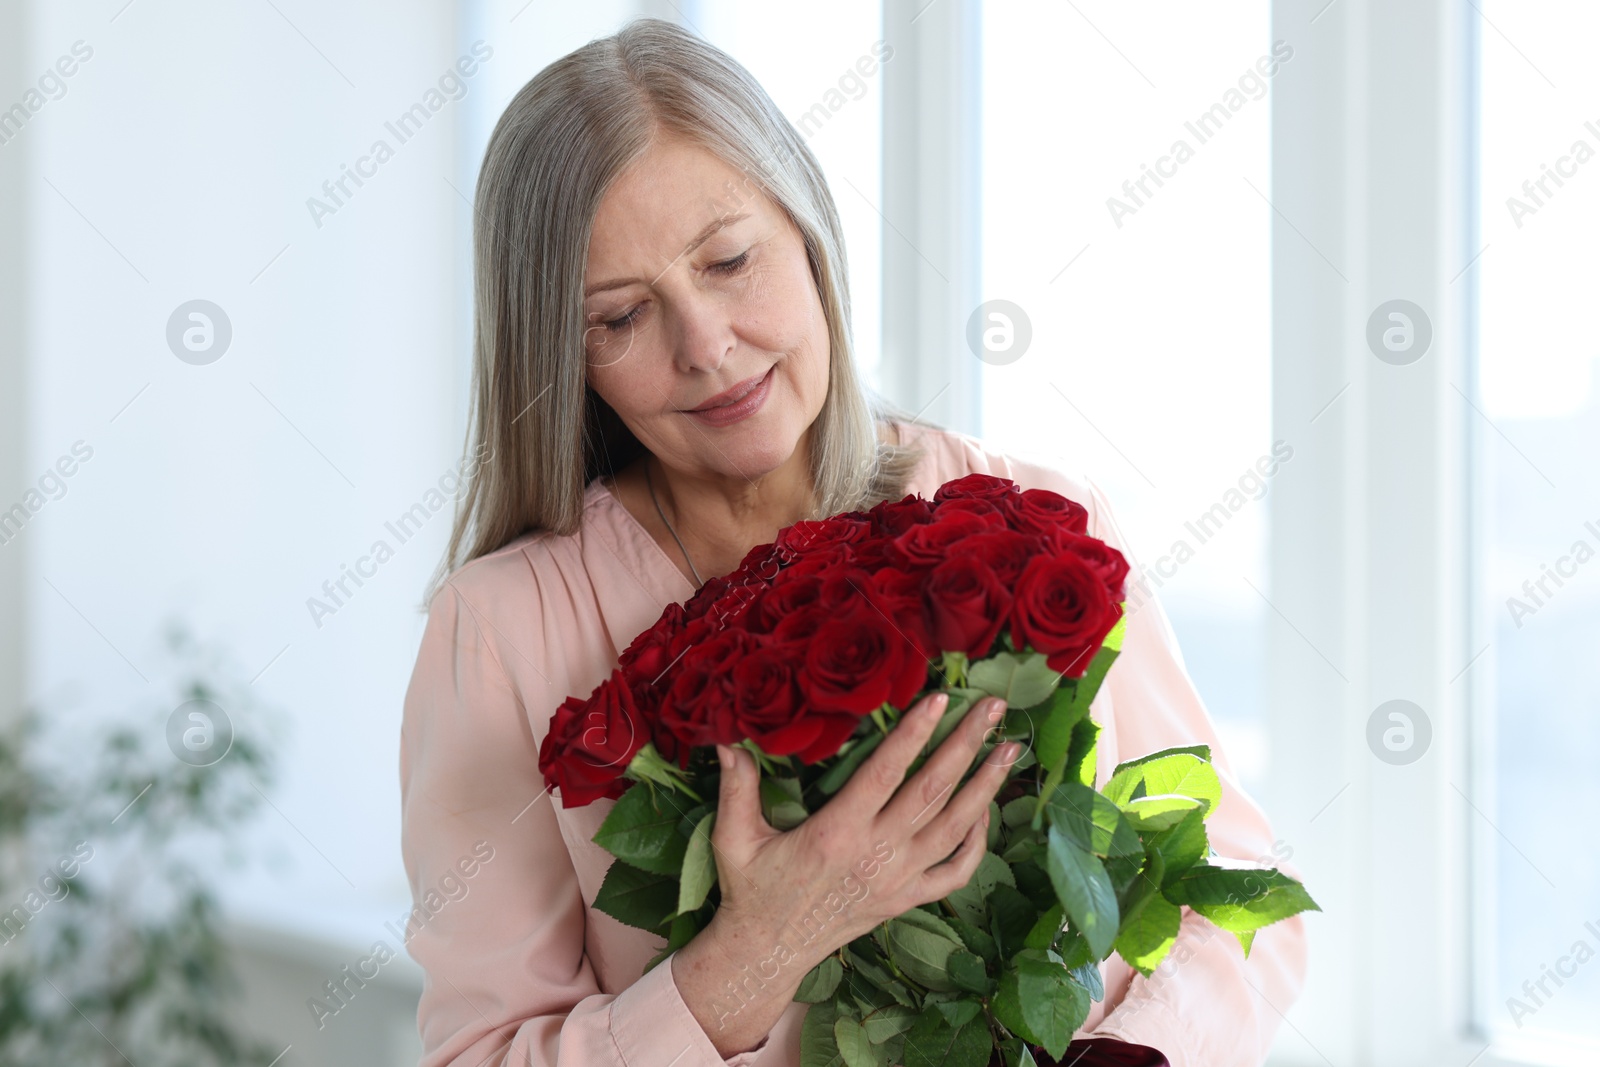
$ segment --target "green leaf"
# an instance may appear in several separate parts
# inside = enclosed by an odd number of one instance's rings
[[[874,1046],[870,1041],[865,1030],[860,1022],[847,1016],[840,1016],[835,1020],[834,1027],[835,1042],[846,1067],[886,1067],[887,1059],[881,1046]]]
[[[1082,783],[1068,780],[1061,783],[1047,800],[1046,811],[1052,825],[1060,829],[1065,837],[1080,848],[1104,857],[1143,855],[1144,845],[1132,826],[1110,799]]]
[[[917,906],[897,917],[897,921],[914,925],[959,945],[959,937],[941,915],[936,914],[925,906]]]
[[[713,811],[704,816],[696,826],[687,844],[681,873],[677,909],[680,914],[695,911],[701,907],[717,877],[714,853],[711,844],[711,834],[717,813]]]
[[[959,989],[982,996],[989,996],[994,990],[994,983],[988,974],[982,959],[970,952],[962,949],[951,954],[947,961],[948,971],[953,982]]]
[[[1049,949],[1054,947],[1056,940],[1061,933],[1066,919],[1062,906],[1059,901],[1052,904],[1048,910],[1039,916],[1034,925],[1023,941],[1024,947],[1036,949]]]
[[[1138,758],[1121,762],[1115,768],[1114,773],[1152,763],[1179,754],[1187,754],[1209,762],[1211,761],[1211,752],[1208,745],[1201,744],[1189,746],[1174,747],[1160,750]]]
[[[1165,868],[1161,853],[1152,850],[1139,865],[1130,870],[1113,866],[1127,861],[1107,861],[1108,873],[1116,890],[1121,918],[1121,924],[1124,928],[1128,922],[1148,900],[1160,894]]]
[[[1115,891],[1102,863],[1097,856],[1073,844],[1056,827],[1049,830],[1048,872],[1058,897],[1071,920],[1087,940],[1097,958],[1104,958],[1114,942],[1119,924],[1119,914]]]
[[[908,987],[868,954],[872,949],[872,940],[868,937],[863,951],[847,947],[845,954],[849,967],[845,973],[845,981],[849,983],[856,979],[864,981],[896,1003],[908,1006],[916,1006],[916,1001]],[[852,984],[852,995],[857,995],[858,980]],[[880,1007],[882,1002],[873,1000],[873,1007]]]
[[[1088,717],[1078,720],[1074,727],[1071,746],[1064,770],[1067,779],[1076,780],[1087,786],[1093,786],[1097,768],[1096,761],[1097,740],[1100,726]]]
[[[992,892],[989,897],[991,933],[998,943],[1000,953],[1007,958],[1023,946],[1025,939],[1035,923],[1041,910],[1029,899],[1016,889],[1000,884]]]
[[[909,979],[926,989],[940,991],[952,991],[957,989],[948,972],[948,962],[952,952],[963,949],[958,935],[939,919],[918,908],[914,909],[875,929],[874,934],[880,937],[884,949],[896,967]]]
[[[676,877],[682,868],[687,841],[676,829],[682,814],[665,790],[660,791],[661,803],[657,803],[650,786],[635,783],[623,793],[595,833],[593,840],[619,859],[635,867],[658,874]]]
[[[987,914],[986,898],[997,884],[1015,885],[1015,879],[1009,864],[993,853],[986,852],[981,859],[972,877],[966,885],[954,891],[945,899],[959,917],[973,924],[984,924]]]
[[[1001,809],[1001,822],[1008,829],[1014,829],[1026,825],[1031,821],[1037,802],[1035,796],[1023,795],[1008,801]]]
[[[1155,834],[1149,841],[1151,849],[1162,857],[1164,866],[1164,882],[1169,882],[1207,858],[1209,850],[1208,840],[1204,822],[1205,813],[1196,810],[1190,812],[1175,826]]]
[[[1035,1044],[1041,1045],[1057,1060],[1063,1055],[1075,1032],[1087,1017],[1090,1007],[1090,993],[1070,976],[1067,970],[1041,950],[1028,949],[1018,954],[1004,971],[991,1007],[997,1019],[1013,1033]]]
[[[837,956],[830,955],[810,970],[802,980],[793,999],[803,1003],[815,1004],[832,997],[838,986],[843,973],[843,967]]]
[[[656,933],[676,910],[678,891],[676,878],[643,870],[621,860],[615,860],[607,871],[594,903],[595,908],[625,924]]]
[[[981,1013],[959,1027],[953,1027],[939,1011],[924,1012],[906,1034],[901,1058],[905,1067],[987,1067],[994,1047]]]
[[[1175,942],[1181,922],[1181,908],[1159,896],[1155,896],[1145,902],[1135,915],[1124,923],[1115,943],[1117,953],[1131,966],[1147,978],[1166,956]]]
[[[945,920],[957,932],[967,950],[991,962],[997,962],[999,957],[998,947],[993,937],[986,929],[957,917],[950,917]],[[990,917],[986,912],[984,922]]]
[[[958,999],[934,1002],[935,1007],[952,1028],[959,1028],[973,1019],[982,1009],[982,1001],[971,998],[962,998]]]
[[[1165,895],[1173,902],[1193,907],[1218,904],[1241,904],[1263,897],[1276,885],[1299,885],[1292,879],[1273,868],[1241,867],[1202,864],[1193,867],[1163,887]]]
[[[1062,938],[1056,951],[1061,958],[1063,967],[1070,972],[1083,965],[1098,963],[1087,941],[1080,932],[1069,928]]]
[[[1221,800],[1221,785],[1214,768],[1208,761],[1191,751],[1167,750],[1144,759],[1120,765],[1102,792],[1121,807],[1138,796],[1168,794],[1192,797],[1206,802],[1208,812],[1214,810]]]
[[[1050,697],[1060,682],[1060,674],[1049,667],[1043,654],[1032,652],[1021,653],[1001,652],[990,658],[971,664],[967,676],[968,686],[1005,699],[1008,706],[1015,708],[1032,708]]]
[[[797,778],[776,778],[762,775],[759,780],[760,794],[763,814],[775,830],[788,830],[805,821],[809,814],[801,801],[801,785]]]
[[[698,934],[701,928],[699,917],[693,912],[675,915],[672,919],[669,930],[666,950],[670,953],[682,947]]]
[[[1097,963],[1090,961],[1086,961],[1076,966],[1068,968],[1069,973],[1074,980],[1084,987],[1093,1001],[1098,1002],[1104,999],[1104,990],[1103,981]]]
[[[1033,1057],[1031,1047],[1019,1037],[1012,1037],[1005,1040],[1000,1047],[1003,1058],[1003,1067],[1037,1067],[1037,1063]]]
[[[1033,736],[1033,748],[1041,764],[1051,769],[1064,760],[1070,749],[1073,729],[1077,722],[1087,714],[1087,704],[1078,702],[1075,698],[1076,683],[1067,683],[1056,689],[1045,706],[1032,712],[1037,721]]]
[[[1042,835],[1037,844],[1036,856],[1013,864],[1012,870],[1017,882],[1017,889],[1030,899],[1038,910],[1046,910],[1058,900],[1053,884],[1046,870],[1046,858],[1047,844]]]
[[[1274,869],[1227,868],[1200,864],[1162,889],[1167,899],[1176,904],[1187,904],[1220,928],[1236,934],[1248,934],[1306,910],[1320,910],[1302,884]],[[1249,943],[1241,937],[1241,943],[1248,954]]]
[[[916,1009],[899,1005],[890,1005],[872,1013],[862,1020],[862,1024],[870,1041],[875,1044],[883,1044],[903,1035],[914,1025],[920,1014]]]
[[[844,1062],[835,1037],[834,1025],[839,1016],[837,1007],[832,1002],[822,1002],[810,1006],[806,1011],[801,1028],[801,1067],[843,1067]]]
[[[1136,797],[1122,804],[1121,809],[1133,825],[1140,830],[1163,830],[1179,824],[1191,811],[1200,811],[1203,815],[1207,810],[1205,800],[1178,794],[1159,794]]]

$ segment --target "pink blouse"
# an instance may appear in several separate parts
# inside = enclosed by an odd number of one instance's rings
[[[641,974],[663,941],[590,908],[612,856],[591,840],[613,801],[568,810],[545,791],[536,756],[554,709],[569,695],[586,695],[615,668],[621,651],[668,605],[691,597],[694,586],[598,478],[586,488],[582,527],[575,535],[529,534],[454,571],[432,602],[404,704],[399,761],[403,857],[416,906],[406,931],[408,951],[426,972],[418,1013],[425,1067],[500,1065],[796,1067],[805,1005],[793,1002],[758,1046],[723,1059],[688,1009],[674,980],[670,959]],[[929,497],[947,481],[977,471],[1058,492],[1087,506],[1090,532],[1128,554],[1132,569],[1125,649],[1092,707],[1101,732],[1097,760],[1101,785],[1119,760],[1174,746],[1209,743],[1223,783],[1223,800],[1208,824],[1216,852],[1247,861],[1271,856],[1274,836],[1261,810],[1240,788],[1185,667],[1163,608],[1136,587],[1139,570],[1097,486],[992,451],[967,434],[907,426],[902,433],[926,450],[908,491]],[[1077,1034],[1145,1044],[1163,1052],[1175,1067],[1242,1067],[1262,1062],[1281,1017],[1301,991],[1306,967],[1306,934],[1299,916],[1260,932],[1247,961],[1235,937],[1186,909],[1180,935],[1167,962],[1147,980],[1114,955],[1101,966],[1106,994]]]

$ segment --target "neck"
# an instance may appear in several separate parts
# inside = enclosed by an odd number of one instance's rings
[[[809,509],[812,486],[809,463],[809,429],[802,436],[791,456],[779,468],[757,478],[690,473],[669,469],[653,456],[644,457],[663,513],[683,543],[703,580],[733,571],[753,546],[772,541],[779,530],[803,518]],[[669,554],[682,555],[668,533]]]

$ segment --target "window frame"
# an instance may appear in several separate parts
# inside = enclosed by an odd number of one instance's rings
[[[1312,957],[1307,986],[1280,1033],[1272,1063],[1453,1063],[1492,1067],[1580,1063],[1580,1048],[1491,1040],[1484,1024],[1492,945],[1478,938],[1494,856],[1482,809],[1491,795],[1488,673],[1472,658],[1485,626],[1479,577],[1483,504],[1472,483],[1479,431],[1466,398],[1476,397],[1477,66],[1480,15],[1454,0],[1271,0],[1271,37],[1289,40],[1296,54],[1272,85],[1272,316],[1272,432],[1306,442],[1270,493],[1268,730],[1273,760],[1261,798],[1325,908],[1310,920]],[[884,0],[884,29],[897,50],[885,88],[885,204],[884,257],[885,382],[899,401],[922,403],[943,383],[965,380],[964,393],[978,397],[976,369],[960,350],[962,326],[950,313],[977,304],[975,277],[964,301],[917,280],[916,246],[949,251],[951,262],[976,262],[981,189],[958,171],[977,151],[979,0]],[[1406,367],[1383,363],[1366,347],[1366,321],[1379,303],[1408,298],[1428,310],[1434,330],[1430,350]],[[1397,698],[1415,701],[1431,719],[1431,747],[1411,765],[1387,765],[1367,750],[1367,721],[1379,704]],[[971,430],[977,417],[939,400],[928,412],[948,425]]]

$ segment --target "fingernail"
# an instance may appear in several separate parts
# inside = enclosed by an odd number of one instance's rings
[[[726,769],[732,767],[731,752],[726,746],[718,743],[715,747],[720,764],[722,768]]]
[[[941,692],[932,697],[929,701],[927,714],[929,718],[937,718],[941,716],[947,708],[949,699],[948,694]]]
[[[996,698],[990,700],[987,716],[989,723],[995,723],[999,721],[1004,713],[1006,704]]]

